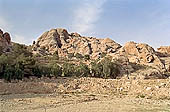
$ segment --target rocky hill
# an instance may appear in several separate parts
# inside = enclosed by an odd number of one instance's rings
[[[96,59],[102,60],[105,57],[111,57],[112,62],[115,62],[121,65],[121,74],[125,74],[128,72],[133,72],[137,69],[136,68],[140,71],[142,66],[146,66],[150,69],[144,70],[147,74],[151,75],[155,74],[158,76],[165,73],[170,72],[170,60],[169,62],[170,56],[169,47],[162,47],[158,48],[158,51],[155,51],[152,47],[147,44],[142,43],[128,42],[124,45],[122,46],[109,38],[105,38],[85,37],[77,33],[68,33],[67,29],[58,28],[56,29],[51,29],[51,30],[44,33],[39,37],[37,41],[34,41],[32,46],[27,47],[22,45],[13,44],[11,41],[11,38],[9,33],[3,33],[2,29],[1,31],[0,29],[0,41],[1,53],[5,52],[14,51],[19,54],[25,53],[27,55],[31,56],[30,51],[25,50],[28,49],[32,49],[31,51],[34,55],[41,56],[51,56],[55,54],[56,56],[56,54],[60,57],[68,59],[75,59],[70,63],[79,64],[81,60],[82,62],[88,65],[93,61]],[[42,60],[38,59],[39,61],[44,62],[44,64],[48,63],[49,60],[44,60],[44,58],[40,59]],[[89,57],[87,61],[85,57]],[[77,58],[78,58],[80,59],[78,61]]]
[[[69,34],[66,29],[51,29],[51,30],[46,32],[41,36],[38,39],[33,45],[33,53],[35,54],[48,55],[57,52],[59,56],[68,56],[68,54],[76,54],[78,53],[82,55],[89,55],[93,58],[98,58],[103,53],[112,53],[116,52],[120,47],[121,49],[121,45],[108,38],[104,39],[99,39],[92,37],[84,37],[77,33],[73,33]]]
[[[34,41],[33,45],[32,46],[33,54],[46,55],[50,55],[56,53],[61,57],[69,57],[69,55],[73,55],[74,56],[77,54],[83,55],[81,56],[89,55],[91,59],[99,59],[103,57],[102,55],[104,54],[109,55],[113,57],[113,59],[120,60],[122,61],[121,65],[128,65],[129,63],[133,63],[143,65],[151,66],[161,71],[166,71],[166,67],[164,61],[160,59],[160,55],[150,46],[142,43],[128,42],[123,46],[108,38],[100,39],[101,38],[89,37],[84,37],[77,33],[68,33],[67,29],[58,28],[56,29],[51,29],[51,30],[44,33],[40,36],[36,42]]]

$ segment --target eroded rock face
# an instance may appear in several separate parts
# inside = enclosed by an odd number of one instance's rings
[[[2,52],[10,51],[11,43],[11,39],[10,34],[6,32],[4,34],[3,32],[0,28],[0,45]]]
[[[159,50],[157,51],[166,55],[167,54],[169,54],[170,56],[170,46],[162,46],[156,50]]]
[[[84,55],[89,55],[93,58],[97,58],[101,56],[99,55],[104,52],[105,53],[111,53],[115,52],[121,47],[119,44],[108,38],[104,39],[99,39],[92,37],[84,37],[77,33],[73,33],[69,34],[66,29],[56,28],[58,29],[51,29],[51,30],[46,32],[41,36],[38,39],[33,45],[33,53],[36,54],[38,54],[37,53],[42,55],[53,54],[54,52],[58,52],[59,56],[66,56],[69,54],[76,54],[78,53]]]
[[[100,39],[92,37],[84,37],[77,33],[73,33],[69,34],[67,30],[59,28],[60,29],[50,29],[52,30],[46,32],[41,36],[38,39],[33,45],[33,53],[36,54],[45,55],[49,55],[57,52],[60,57],[68,57],[73,54],[74,56],[79,53],[80,54],[84,56],[89,55],[91,59],[96,59],[101,58],[102,53],[104,53],[113,57],[119,60],[122,60],[121,65],[130,70],[130,71],[134,71],[133,70],[129,63],[133,63],[138,64],[151,66],[162,71],[165,71],[165,65],[162,61],[157,53],[153,48],[146,44],[131,42],[126,43],[123,48],[120,44],[119,44],[112,40],[108,38],[102,39]]]
[[[155,50],[153,48],[146,44],[131,42],[127,42],[129,43],[126,43],[124,47],[123,46],[120,52],[120,54],[123,54],[127,56],[129,60],[129,62],[140,64],[152,66],[161,69],[159,70],[164,70],[165,68],[164,64],[156,54]]]

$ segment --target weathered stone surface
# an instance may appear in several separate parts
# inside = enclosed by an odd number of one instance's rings
[[[158,52],[165,54],[169,54],[170,56],[170,46],[162,46],[156,50],[158,50]]]
[[[11,38],[9,33],[5,32],[3,35],[3,37],[8,43],[9,45],[11,42]]]
[[[11,46],[11,39],[10,34],[6,32],[4,34],[3,32],[0,28],[0,46],[2,51],[0,52],[5,52],[10,50]]]
[[[120,64],[124,67],[122,68],[127,68],[128,70],[133,71],[133,70],[132,66],[128,63],[133,63],[142,65],[146,65],[151,66],[161,71],[165,71],[167,67],[165,67],[165,63],[161,60],[157,52],[150,46],[146,44],[141,43],[129,42],[124,45],[124,47],[112,40],[108,38],[103,39],[99,39],[94,37],[84,37],[77,33],[73,33],[69,34],[67,30],[62,28],[59,28],[55,29],[50,29],[52,30],[46,32],[41,36],[40,36],[36,42],[34,42],[32,49],[34,54],[47,55],[54,54],[52,53],[58,52],[59,57],[69,57],[70,55],[74,55],[74,56],[79,53],[80,54],[84,56],[89,55],[91,59],[97,59],[102,58],[102,54],[106,54],[111,56],[114,58],[118,59],[121,63]],[[166,50],[167,53],[170,50]]]
[[[120,54],[123,54],[128,57],[129,61],[130,62],[134,63],[147,65],[155,67],[161,69],[159,70],[164,70],[165,68],[164,64],[157,55],[154,49],[148,45],[146,44],[138,43],[140,44],[133,42],[129,42],[125,44],[125,45],[120,52]]]
[[[104,39],[99,39],[91,37],[83,37],[79,34],[77,33],[73,33],[69,34],[66,29],[56,28],[58,29],[53,29],[44,33],[43,35],[39,37],[37,41],[33,45],[33,52],[34,54],[38,53],[43,55],[48,54],[52,54],[56,51],[58,51],[59,56],[66,56],[71,53],[73,54],[77,54],[78,53],[84,55],[89,55],[94,58],[97,58],[101,56],[95,54],[100,54],[103,52],[107,53],[111,53],[115,52],[121,47],[119,44],[108,38]]]

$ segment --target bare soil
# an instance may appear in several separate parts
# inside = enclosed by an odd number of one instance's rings
[[[170,79],[152,79],[145,80],[141,78],[131,77],[128,79],[124,77],[120,79],[110,79],[90,78],[86,78],[60,78],[54,79],[42,78],[38,79],[38,78],[25,79],[22,81],[14,81],[10,83],[7,83],[0,79],[0,112],[170,112]]]

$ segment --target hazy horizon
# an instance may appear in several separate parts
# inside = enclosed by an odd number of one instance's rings
[[[100,38],[104,38],[108,37],[121,44],[122,45],[129,41],[133,41],[141,43],[146,43],[156,48],[160,46],[170,46],[170,9],[170,1],[168,0],[131,0],[92,0],[94,1],[86,0],[63,0],[65,1],[57,0],[31,0],[27,1],[15,0],[0,0],[0,29],[4,29],[3,30],[11,33],[13,41],[25,44],[31,44],[33,40],[35,40],[44,32],[53,28],[64,28],[68,30],[68,32],[77,32],[84,36],[92,36]]]

